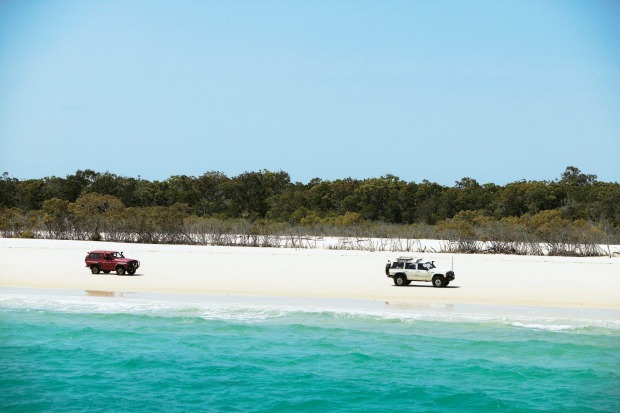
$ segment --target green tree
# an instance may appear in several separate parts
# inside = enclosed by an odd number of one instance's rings
[[[559,183],[564,190],[565,198],[562,208],[563,213],[568,217],[572,219],[582,219],[587,217],[587,206],[592,189],[597,180],[597,175],[584,174],[577,168],[573,166],[568,166],[562,176]]]
[[[387,175],[380,178],[367,179],[356,189],[355,196],[360,207],[359,211],[363,218],[367,220],[397,223],[402,222],[403,208],[400,195],[401,190],[405,187],[405,183],[398,178],[392,175]]]
[[[444,213],[440,214],[440,201],[445,190],[445,188],[438,184],[424,179],[421,184],[419,184],[416,192],[417,216],[416,222],[426,223],[432,225],[433,225],[438,221],[449,217]]]
[[[91,185],[93,184],[99,175],[99,173],[89,169],[83,171],[79,170],[73,175],[68,175],[65,180],[64,185],[64,194],[63,199],[67,199],[71,202],[75,202],[80,195],[85,192],[90,190]]]
[[[286,189],[280,194],[276,194],[268,199],[269,208],[266,218],[282,222],[299,223],[299,218],[294,217],[296,211],[302,208],[307,210],[306,205],[311,204],[308,200],[309,194],[304,185],[300,183],[289,184]]]
[[[224,212],[225,208],[225,203],[223,186],[229,179],[223,172],[211,171],[202,175],[197,179],[196,186],[199,198],[195,208],[196,213],[200,216],[218,214]]]
[[[226,200],[226,208],[230,217],[236,218],[241,217],[253,220],[265,218],[269,209],[269,198],[281,194],[290,182],[290,178],[288,174],[284,172],[272,172],[267,170],[263,170],[258,172],[246,172],[222,184],[222,188],[224,192]]]
[[[25,211],[36,210],[40,209],[44,200],[45,200],[44,181],[40,179],[29,179],[18,183],[17,188],[17,192],[18,206],[22,208]]]
[[[22,232],[30,230],[28,216],[20,208],[7,208],[0,210],[0,235],[5,238],[10,238],[19,236]]]
[[[43,214],[43,223],[52,236],[57,239],[62,239],[66,238],[71,229],[71,219],[72,215],[69,210],[70,201],[56,198],[52,198],[43,202],[42,210]]]
[[[91,239],[96,240],[101,239],[101,233],[105,232],[108,221],[120,218],[120,214],[125,207],[117,197],[110,195],[103,195],[92,192],[79,197],[76,202],[69,205],[69,210],[75,217],[77,221],[81,224],[82,230],[91,234]]]
[[[0,178],[0,209],[5,208],[11,208],[17,206],[17,201],[16,197],[17,193],[18,179],[9,177],[8,172],[4,172]]]

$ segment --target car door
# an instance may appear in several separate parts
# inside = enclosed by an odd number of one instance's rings
[[[418,265],[418,271],[417,271],[419,278],[420,276],[419,280],[424,281],[431,281],[432,277],[432,273],[427,267],[425,263],[421,263],[416,264]]]
[[[104,253],[103,256],[102,266],[102,270],[110,271],[114,270],[114,263],[112,259],[112,257],[110,253]]]
[[[408,280],[416,280],[416,272],[417,272],[415,263],[414,263],[409,262],[405,263],[405,272]]]

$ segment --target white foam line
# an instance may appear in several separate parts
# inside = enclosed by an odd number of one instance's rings
[[[597,327],[620,331],[620,319],[581,317],[576,313],[569,317],[563,317],[533,314],[523,315],[529,310],[516,308],[504,313],[484,313],[481,307],[469,308],[465,306],[437,305],[393,306],[383,303],[357,301],[349,302],[326,300],[261,299],[257,300],[240,297],[211,297],[186,295],[180,296],[145,294],[128,294],[122,295],[100,292],[88,295],[83,292],[55,293],[46,290],[38,291],[10,291],[0,290],[0,311],[15,310],[31,310],[76,313],[153,315],[160,316],[200,317],[204,319],[215,320],[257,321],[275,319],[294,314],[327,314],[337,318],[351,318],[368,317],[378,319],[403,320],[409,322],[421,321],[460,322],[509,325],[520,328],[553,331],[577,330],[589,327]]]

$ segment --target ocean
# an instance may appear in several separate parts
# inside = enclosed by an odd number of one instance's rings
[[[47,291],[0,288],[0,412],[399,412],[620,412],[620,323],[617,312],[588,313],[516,308],[497,313],[481,307],[429,305],[414,306],[395,303],[337,300],[195,296],[189,295],[119,294],[89,291]]]

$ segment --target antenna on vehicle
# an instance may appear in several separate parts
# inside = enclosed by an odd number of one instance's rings
[[[450,257],[452,258],[451,268],[453,272],[454,269],[454,256]]]

